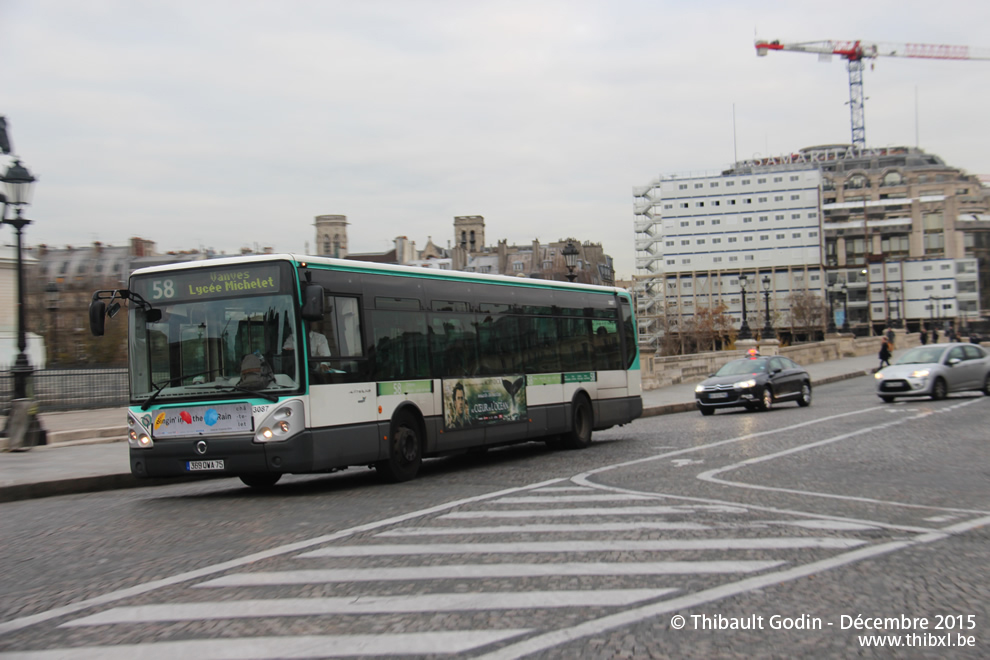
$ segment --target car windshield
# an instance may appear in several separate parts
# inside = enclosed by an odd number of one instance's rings
[[[762,373],[766,371],[766,360],[759,360],[743,359],[729,362],[722,366],[715,374],[715,376],[729,376],[749,374]]]
[[[945,346],[922,346],[910,350],[906,353],[896,360],[895,364],[927,364],[939,362],[946,348]]]

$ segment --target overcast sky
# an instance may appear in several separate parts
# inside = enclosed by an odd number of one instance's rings
[[[0,115],[6,116],[15,152],[38,178],[25,239],[30,245],[124,244],[131,235],[154,240],[162,251],[204,247],[232,253],[247,245],[294,252],[315,251],[313,217],[322,214],[347,215],[351,252],[387,251],[396,235],[447,247],[456,215],[484,215],[488,244],[547,242],[570,236],[605,244],[622,278],[634,274],[632,189],[662,174],[715,171],[755,154],[779,155],[810,145],[850,142],[846,62],[819,63],[815,55],[779,52],[756,58],[753,36],[787,42],[855,39],[990,46],[990,1],[731,2],[644,0],[489,1],[351,0],[0,0]],[[990,95],[990,63],[884,58],[865,74],[867,146],[916,145],[973,174],[990,173],[986,124]],[[12,229],[4,227],[1,240],[13,243]]]

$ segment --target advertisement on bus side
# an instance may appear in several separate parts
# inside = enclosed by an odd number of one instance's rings
[[[520,374],[497,377],[464,378],[443,381],[445,429],[450,430],[522,420],[526,414],[526,396],[525,377]]]

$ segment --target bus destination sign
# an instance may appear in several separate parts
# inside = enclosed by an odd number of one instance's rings
[[[277,293],[280,288],[280,267],[270,264],[261,266],[247,266],[236,269],[196,269],[184,272],[175,272],[138,279],[134,283],[134,288],[139,295],[150,302],[166,302],[200,300],[234,296],[246,294],[260,294]]]

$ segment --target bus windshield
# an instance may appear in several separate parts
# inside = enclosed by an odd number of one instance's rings
[[[128,343],[131,400],[146,403],[152,397],[157,400],[215,399],[226,395],[241,397],[254,393],[265,398],[300,387],[299,370],[291,339],[295,334],[296,317],[291,290],[292,272],[279,263],[237,268],[201,268],[158,274],[134,276],[129,287],[152,305],[154,315],[140,305],[130,305]]]

